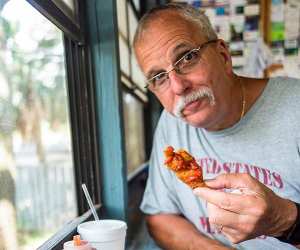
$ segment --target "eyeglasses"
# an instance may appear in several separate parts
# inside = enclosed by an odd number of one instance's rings
[[[147,88],[155,92],[160,92],[166,89],[169,84],[169,73],[174,70],[175,70],[176,73],[181,74],[187,74],[193,71],[198,64],[200,60],[201,56],[201,49],[202,49],[207,45],[218,41],[218,39],[214,40],[211,40],[204,43],[197,48],[193,49],[185,54],[178,60],[174,63],[172,68],[168,71],[157,74],[146,81],[146,85],[145,88]]]

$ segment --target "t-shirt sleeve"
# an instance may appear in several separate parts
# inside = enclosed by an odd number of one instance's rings
[[[164,122],[163,115],[162,116],[156,130],[152,151],[149,164],[149,175],[147,183],[142,202],[140,208],[144,213],[149,214],[169,213],[176,214],[180,214],[180,211],[178,207],[175,190],[172,187],[173,180],[175,175],[164,166],[164,158],[163,151],[166,146],[165,136],[163,131],[165,126]]]

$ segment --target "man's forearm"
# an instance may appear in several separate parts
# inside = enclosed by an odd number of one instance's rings
[[[146,218],[149,231],[152,237],[154,238],[158,245],[164,249],[181,250],[189,250],[208,249],[208,247],[212,250],[231,249],[224,246],[220,243],[207,237],[202,234],[189,222],[184,218],[178,215],[164,214],[160,214],[158,215],[151,215]]]

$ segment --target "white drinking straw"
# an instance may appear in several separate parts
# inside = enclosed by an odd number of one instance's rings
[[[96,212],[95,208],[93,204],[90,196],[86,186],[84,182],[82,185],[82,188],[84,192],[86,198],[89,206],[91,210],[95,220],[99,220],[99,218]]]

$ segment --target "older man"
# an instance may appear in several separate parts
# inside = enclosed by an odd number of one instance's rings
[[[300,80],[286,78],[264,79],[255,79],[238,76],[233,73],[230,54],[224,41],[217,37],[205,15],[192,7],[171,4],[153,9],[142,18],[135,35],[134,48],[139,64],[147,79],[147,86],[157,97],[164,107],[156,132],[150,163],[150,173],[141,208],[147,215],[147,221],[150,233],[159,245],[165,249],[256,249],[295,249],[295,230],[300,229],[297,223],[297,205],[300,201],[300,131],[298,127],[300,119]],[[193,154],[202,167],[205,179],[212,179],[206,182],[208,187],[193,190],[180,181],[164,166],[163,151],[168,144],[177,149],[184,148]],[[279,236],[288,243],[278,240]]]

